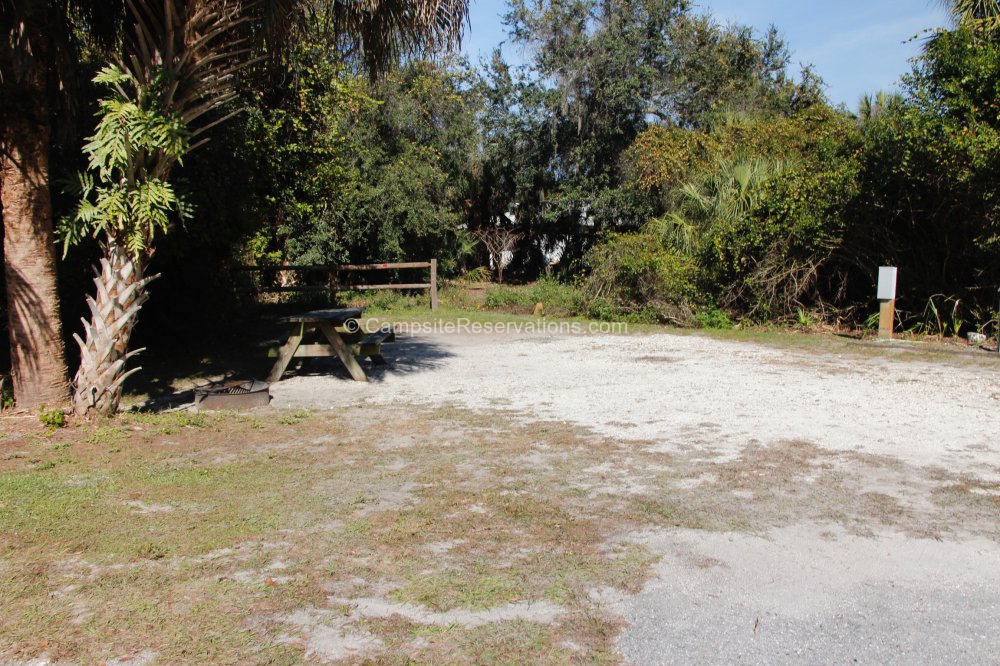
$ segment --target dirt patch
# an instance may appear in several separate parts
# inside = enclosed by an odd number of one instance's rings
[[[532,603],[507,604],[482,610],[455,609],[442,612],[432,610],[425,607],[412,604],[392,602],[381,598],[342,598],[330,597],[327,602],[351,607],[352,617],[365,618],[389,618],[398,617],[415,624],[470,628],[505,622],[518,621],[545,624],[552,624],[566,612],[566,608],[544,601]]]

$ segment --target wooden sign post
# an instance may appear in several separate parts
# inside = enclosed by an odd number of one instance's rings
[[[878,279],[877,295],[880,305],[879,339],[892,339],[894,327],[896,293],[897,279],[897,267],[880,267]]]

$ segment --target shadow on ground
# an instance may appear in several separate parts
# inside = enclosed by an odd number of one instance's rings
[[[191,345],[163,347],[145,354],[143,369],[131,378],[126,387],[126,394],[141,411],[164,411],[184,407],[194,402],[194,387],[223,379],[265,379],[275,359],[268,358],[265,349],[250,343],[250,339],[266,339],[265,335],[255,335],[240,339],[224,340],[200,349],[194,341]],[[444,346],[426,339],[407,337],[382,345],[386,365],[376,365],[368,360],[360,362],[371,383],[380,383],[392,377],[436,370],[452,354]],[[289,366],[285,376],[327,376],[342,381],[354,381],[338,358],[317,358],[298,361]]]

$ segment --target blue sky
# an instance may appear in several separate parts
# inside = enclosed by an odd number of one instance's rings
[[[845,0],[829,3],[804,2],[800,0],[702,0],[697,3],[700,8],[711,11],[721,23],[734,22],[747,24],[764,31],[772,22],[783,33],[792,51],[793,68],[797,71],[799,64],[812,64],[827,84],[827,94],[834,103],[844,102],[853,110],[862,94],[895,87],[900,76],[909,69],[908,60],[919,52],[920,41],[905,43],[924,29],[947,26],[947,16],[937,0]],[[507,37],[500,19],[505,11],[505,0],[471,0],[471,20],[462,49],[475,61],[490,54],[494,47]],[[517,54],[508,51],[508,59],[518,61]]]

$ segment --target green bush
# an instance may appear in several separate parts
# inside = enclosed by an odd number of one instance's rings
[[[487,290],[484,305],[488,309],[522,308],[531,309],[538,303],[542,303],[546,314],[562,316],[580,314],[583,310],[583,298],[578,288],[551,278],[544,278],[532,284],[523,286],[513,286],[499,285],[491,287]]]
[[[716,330],[728,330],[732,329],[734,325],[728,314],[714,306],[711,306],[700,310],[695,314],[695,318],[701,328]]]
[[[395,290],[373,290],[360,292],[345,292],[338,294],[338,299],[345,303],[362,303],[367,313],[376,314],[424,307],[429,307],[429,296],[428,292],[406,293]]]
[[[531,300],[535,303],[543,303],[546,314],[572,315],[580,313],[582,309],[582,295],[576,286],[560,282],[550,278],[544,278],[531,285],[530,290]]]
[[[499,309],[515,307],[526,307],[534,305],[531,295],[526,288],[520,287],[498,285],[487,289],[484,305],[486,309]]]
[[[588,253],[587,259],[591,272],[584,284],[584,293],[588,314],[601,319],[626,318],[638,321],[691,325],[694,321],[691,305],[698,297],[696,283],[698,268],[690,259],[673,250],[665,248],[660,238],[650,233],[612,234]]]
[[[621,318],[621,311],[615,304],[604,298],[596,298],[588,302],[586,312],[587,316],[593,319],[603,321],[615,321]]]

